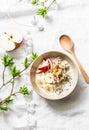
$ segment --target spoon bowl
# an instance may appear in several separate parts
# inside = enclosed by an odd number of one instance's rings
[[[73,44],[72,40],[69,36],[65,35],[62,35],[59,39],[61,45],[66,51],[71,52],[73,49]]]

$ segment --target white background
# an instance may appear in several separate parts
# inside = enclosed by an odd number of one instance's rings
[[[9,27],[15,27],[19,29],[23,34],[24,37],[28,40],[30,39],[29,43],[30,49],[27,50],[32,51],[32,46],[33,44],[34,51],[38,52],[38,54],[40,54],[47,51],[61,51],[67,54],[71,57],[71,55],[64,51],[59,44],[59,37],[63,34],[68,34],[73,40],[75,47],[75,51],[77,56],[81,63],[84,67],[88,74],[89,74],[89,0],[56,0],[58,1],[57,5],[54,5],[50,10],[46,19],[42,19],[41,17],[36,17],[37,25],[33,25],[33,20],[34,22],[33,16],[35,15],[36,9],[30,5],[30,1],[28,0],[0,0],[0,31],[1,33],[4,28],[4,30]],[[63,100],[59,101],[50,101],[39,97],[34,91],[31,97],[26,99],[25,98],[21,96],[17,96],[15,103],[10,105],[11,110],[9,112],[5,113],[0,113],[0,130],[88,130],[89,128],[89,85],[87,85],[82,77],[80,71],[79,74],[79,78],[78,83],[74,92],[74,93],[67,98]],[[23,47],[19,52],[16,56],[22,58],[27,54],[26,48]],[[24,74],[24,81],[22,82],[27,82],[27,83],[31,89],[31,87],[28,78],[28,82]],[[44,28],[44,31],[39,31],[40,26]],[[29,71],[26,76],[28,77],[29,75]],[[22,51],[23,49],[23,53],[22,55]],[[10,55],[14,55],[16,54],[12,54]]]

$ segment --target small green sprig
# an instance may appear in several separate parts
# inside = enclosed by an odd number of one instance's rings
[[[40,3],[41,6],[45,6],[45,3],[43,2]]]
[[[27,68],[28,67],[30,63],[29,64],[29,59],[27,58],[25,58],[23,63],[25,68]]]
[[[26,85],[22,85],[24,86],[20,87],[19,92],[24,95],[26,95],[30,94],[27,86]]]
[[[48,12],[47,7],[45,7],[41,9],[38,9],[37,14],[38,15],[40,15],[44,18],[47,14]]]
[[[5,67],[9,66],[10,68],[14,63],[13,58],[8,55],[4,55],[3,59],[2,57],[2,62]]]
[[[34,61],[38,56],[38,54],[34,52],[32,52],[31,56],[31,60]]]
[[[8,111],[8,107],[4,104],[5,105],[0,105],[0,110],[7,111]]]
[[[37,5],[39,1],[40,0],[33,0],[32,3],[32,5]]]
[[[21,71],[16,69],[16,66],[10,68],[10,73],[13,78],[17,76],[20,76],[21,75]]]
[[[56,0],[52,0],[52,1],[48,6],[44,6],[47,4],[45,4],[48,0],[41,1],[39,0],[33,0],[32,3],[32,5],[34,5],[38,6],[37,15],[40,15],[44,18],[48,13],[48,9],[53,5],[54,2],[56,5]],[[40,8],[38,7],[41,6]]]
[[[5,99],[5,103],[8,104],[14,100],[12,97],[13,96],[10,96]]]

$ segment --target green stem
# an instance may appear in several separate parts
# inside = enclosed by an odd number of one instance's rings
[[[13,76],[11,79],[4,84],[4,86],[11,82],[13,80]],[[28,68],[24,68],[21,72],[21,75],[26,69]],[[19,76],[15,76],[14,79],[17,77]]]
[[[53,0],[49,6],[47,8],[48,10],[51,6],[55,1],[56,0]]]
[[[13,77],[5,83],[4,82],[0,88],[0,90],[5,86],[10,83],[11,83],[11,82],[13,79]],[[21,72],[21,74],[29,67],[31,63],[30,63],[28,67],[23,69]],[[19,76],[15,76],[14,78],[18,77]]]
[[[2,75],[2,86],[0,88],[1,90],[4,84],[4,79],[5,81],[4,77],[5,78],[4,74],[5,74],[6,67],[4,66],[3,72]]]
[[[14,85],[14,77],[11,83],[12,83],[11,93],[10,91],[10,97],[12,93],[13,93]]]
[[[11,96],[13,96],[21,92],[18,92],[20,91],[13,93],[9,93],[11,94],[4,99],[0,101],[0,106],[4,104],[6,99],[10,97]]]
[[[5,77],[4,76],[6,67],[5,66],[3,72],[2,76],[3,80],[3,85],[4,83],[4,79]]]

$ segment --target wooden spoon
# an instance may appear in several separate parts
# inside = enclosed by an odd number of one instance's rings
[[[59,41],[61,45],[66,51],[70,52],[76,61],[84,78],[87,83],[89,84],[89,77],[83,67],[80,63],[76,56],[74,52],[74,47],[72,39],[68,36],[66,35],[62,35],[59,39]]]

